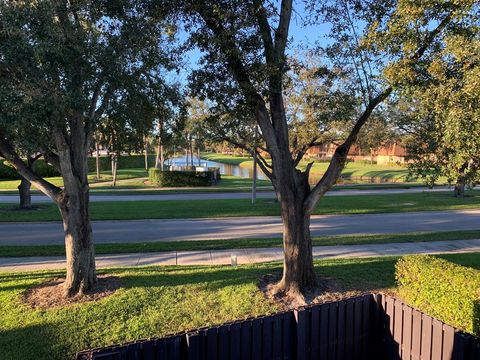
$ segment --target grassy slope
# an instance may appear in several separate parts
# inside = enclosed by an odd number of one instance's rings
[[[263,298],[256,289],[257,280],[262,274],[280,271],[280,264],[263,264],[254,266],[245,266],[234,269],[227,267],[161,267],[110,269],[107,273],[120,277],[123,285],[114,295],[97,302],[44,311],[33,310],[21,303],[22,293],[29,287],[53,277],[63,276],[62,272],[52,272],[9,274],[0,274],[0,345],[2,360],[25,359],[70,359],[78,350],[154,336],[160,336],[189,329],[216,324],[248,316],[264,314],[277,310],[276,306]],[[316,266],[320,275],[336,279],[345,290],[368,290],[394,287],[394,257],[317,261]],[[456,254],[445,256],[450,260],[469,266],[480,267],[480,254]]]
[[[178,251],[192,251],[249,248],[282,247],[282,239],[268,238],[258,238],[256,239],[201,240],[166,242],[128,243],[96,244],[95,251],[96,255],[107,254],[149,252]],[[389,243],[420,242],[424,242],[446,240],[455,240],[480,239],[480,230],[468,230],[466,231],[432,232],[396,234],[366,235],[333,236],[323,237],[316,237],[312,239],[314,246],[345,245],[376,244]],[[20,246],[0,246],[0,257],[45,256],[65,256],[65,247],[62,245]]]
[[[269,199],[258,199],[256,205],[252,205],[249,199],[231,200],[220,200],[167,201],[105,202],[97,202],[91,203],[91,211],[92,219],[97,220],[157,219],[166,218],[200,218],[215,217],[248,216],[279,215],[279,208],[277,203]],[[313,214],[360,214],[417,211],[450,210],[474,208],[480,207],[480,191],[476,190],[467,191],[467,196],[462,199],[454,198],[450,192],[402,194],[369,195],[357,196],[327,197],[322,199]],[[43,221],[60,220],[58,209],[52,204],[43,204],[39,209],[28,211],[12,211],[17,205],[0,205],[0,221]]]
[[[376,180],[399,182],[399,183],[406,182],[408,174],[408,170],[404,167],[396,165],[379,165],[360,162],[348,162],[341,175],[346,178],[354,177],[353,183],[368,183],[372,178]],[[244,167],[253,167],[253,162],[250,157],[229,155],[216,153],[204,153],[201,157],[208,160],[237,165]],[[318,181],[326,170],[329,164],[328,162],[321,162],[315,161],[310,173],[312,182]],[[302,161],[299,165],[299,169],[304,169],[310,161]],[[442,177],[438,180],[438,184],[443,184],[447,183],[447,179]],[[423,184],[417,180],[407,182],[410,184]],[[357,179],[363,177],[366,179]]]
[[[384,179],[397,180],[405,179],[409,171],[405,167],[397,166],[382,166],[356,162],[349,162],[346,166],[342,173],[344,176],[351,177],[360,177],[358,176],[372,177]],[[202,158],[213,161],[237,165],[241,165],[247,167],[253,167],[253,162],[251,157],[230,155],[214,153],[202,153]],[[326,170],[329,164],[328,162],[315,162],[310,173],[314,176],[323,174]],[[299,168],[305,168],[308,163],[307,161],[301,161]]]

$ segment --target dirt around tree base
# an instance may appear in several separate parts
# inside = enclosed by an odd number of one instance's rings
[[[72,297],[66,297],[64,294],[63,284],[65,279],[61,278],[55,278],[27,290],[23,295],[23,301],[25,303],[33,308],[44,310],[76,304],[97,301],[113,294],[120,286],[120,278],[113,276],[97,276],[98,281],[94,288],[81,295],[77,295]]]
[[[318,304],[341,300],[347,298],[364,294],[367,291],[355,290],[347,290],[343,288],[332,278],[320,277],[318,279],[319,287],[303,294],[303,298],[296,296],[294,297],[287,294],[279,294],[274,292],[274,287],[281,279],[281,274],[268,274],[261,277],[259,281],[258,287],[265,297],[279,304],[286,310],[310,304]]]

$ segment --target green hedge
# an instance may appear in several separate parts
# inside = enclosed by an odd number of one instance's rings
[[[118,169],[122,169],[145,168],[145,162],[144,155],[129,155],[119,157]],[[59,172],[52,166],[46,163],[43,159],[39,159],[34,164],[35,171],[42,177],[49,177],[60,176]],[[20,179],[20,177],[16,171],[9,165],[7,161],[0,159],[0,180],[13,180]],[[107,156],[100,156],[100,171],[111,171],[111,158]],[[88,164],[89,172],[96,172],[96,157],[88,157]],[[148,158],[149,165],[154,165],[155,161],[155,155],[149,155]]]
[[[52,177],[60,175],[58,171],[52,166],[46,163],[42,158],[34,162],[34,169],[37,174],[43,177]],[[19,174],[16,171],[6,160],[0,161],[0,180],[16,180],[21,178]]]
[[[434,317],[474,335],[480,335],[480,271],[462,266],[429,255],[414,255],[401,258],[396,265],[396,276],[399,294],[407,303]]]
[[[126,156],[120,156],[118,160],[118,169],[145,168],[145,159],[144,155],[128,155]],[[100,171],[111,171],[111,158],[108,156],[100,156]],[[96,171],[96,157],[89,157],[88,162],[89,172],[92,172]],[[148,156],[148,162],[150,166],[155,166],[155,155],[153,154]]]
[[[206,186],[215,185],[220,179],[220,174],[218,169],[211,170],[206,172],[186,171],[162,171],[156,168],[149,168],[149,181],[154,184],[160,187],[187,187]]]

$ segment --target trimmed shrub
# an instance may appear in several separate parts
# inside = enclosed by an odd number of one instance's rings
[[[120,156],[118,160],[118,169],[126,169],[141,168],[145,168],[145,160],[144,155],[126,155],[124,156]],[[111,171],[111,158],[108,156],[100,156],[99,159],[100,171]],[[96,171],[96,160],[95,156],[88,158],[88,164],[89,172],[92,172]],[[155,161],[155,155],[148,155],[148,161],[150,165],[154,165]]]
[[[219,169],[215,169],[204,172],[188,171],[162,171],[156,168],[149,168],[149,181],[154,184],[160,187],[194,187],[215,185],[220,179]]]
[[[60,175],[58,171],[52,166],[47,163],[42,159],[40,159],[34,162],[33,167],[35,171],[39,176],[44,177],[54,177]],[[16,180],[21,179],[20,175],[16,171],[6,160],[4,161],[0,161],[0,179]]]
[[[426,255],[414,255],[401,258],[396,265],[396,278],[400,297],[414,307],[453,326],[475,335],[480,335],[480,271],[458,265],[442,259]]]
[[[145,162],[144,155],[129,155],[127,156],[120,156],[117,168],[122,169],[145,168]],[[34,162],[34,168],[38,175],[44,177],[51,177],[60,176],[60,173],[52,166],[47,163],[42,159],[40,159]],[[4,160],[0,160],[0,180],[16,180],[21,178],[20,176],[8,162]],[[100,156],[100,171],[111,171],[111,158],[107,156]],[[96,172],[96,157],[88,157],[88,166],[89,172]],[[149,155],[148,158],[149,164],[154,165],[155,159],[155,155]]]
[[[20,175],[16,172],[14,168],[10,166],[10,164],[6,161],[1,161],[0,159],[0,179],[12,179],[12,180],[16,179],[20,179]]]

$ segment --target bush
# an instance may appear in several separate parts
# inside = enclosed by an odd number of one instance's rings
[[[401,258],[396,265],[396,278],[399,289],[399,295],[408,303],[426,313],[460,329],[475,335],[480,335],[480,271],[462,266],[429,255],[415,255]]]
[[[149,181],[154,184],[160,187],[187,187],[206,186],[215,185],[220,179],[219,169],[213,169],[206,172],[197,172],[193,170],[189,171],[162,171],[156,168],[149,168]]]
[[[60,175],[58,171],[52,166],[41,159],[35,161],[33,166],[35,171],[39,176],[44,177],[52,177]],[[10,180],[14,180],[21,179],[20,175],[16,171],[7,161],[0,161],[0,179],[4,180],[6,179]]]
[[[130,155],[126,156],[120,156],[117,168],[122,169],[145,168],[145,164],[144,155]],[[60,174],[54,167],[47,163],[42,158],[34,162],[34,168],[37,174],[42,177],[51,177],[60,176]],[[21,179],[20,175],[15,170],[7,161],[0,160],[0,180],[14,180]],[[100,171],[111,171],[111,158],[107,156],[100,156]],[[88,166],[89,172],[96,172],[96,157],[88,157]],[[149,155],[148,158],[149,164],[153,165],[155,161],[155,155]]]
[[[118,160],[118,169],[126,169],[141,168],[145,168],[145,160],[144,155],[126,155],[124,156],[120,156]],[[111,158],[108,156],[100,156],[99,159],[100,171],[111,171]],[[89,172],[96,172],[96,157],[88,157],[88,164]],[[148,155],[148,159],[149,165],[154,165],[156,155]]]

